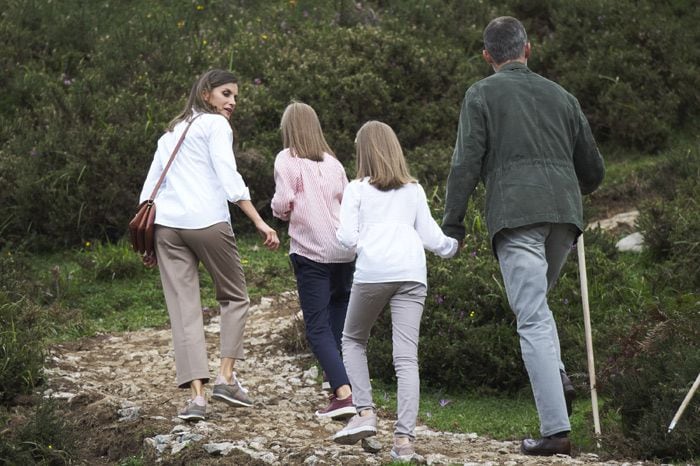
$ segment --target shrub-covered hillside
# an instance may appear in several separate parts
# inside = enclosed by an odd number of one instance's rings
[[[271,161],[280,147],[278,128],[281,112],[290,99],[304,100],[317,108],[329,140],[343,162],[351,168],[354,134],[366,119],[380,119],[394,126],[417,174],[429,185],[443,186],[461,99],[466,86],[490,72],[480,57],[482,29],[491,17],[508,13],[524,20],[535,48],[531,68],[561,83],[579,97],[599,140],[651,150],[664,148],[671,132],[699,111],[698,9],[692,0],[669,2],[620,0],[449,2],[434,0],[410,1],[239,1],[138,2],[9,0],[0,13],[1,64],[0,131],[0,244],[26,242],[34,248],[74,245],[93,238],[116,239],[123,234],[158,138],[168,120],[180,109],[193,78],[210,67],[230,68],[241,77],[241,101],[234,120],[238,158],[259,207],[266,208],[272,190]]]
[[[618,212],[621,207],[638,207],[647,250],[637,256],[616,251],[616,236],[596,230],[585,233],[589,289],[607,453],[639,458],[695,460],[700,457],[700,405],[697,394],[672,436],[665,433],[669,422],[700,368],[700,209],[700,140],[694,127],[700,120],[700,11],[695,0],[468,0],[277,0],[97,1],[73,0],[6,0],[0,10],[0,237],[0,420],[7,425],[11,408],[43,384],[41,340],[86,336],[112,324],[111,330],[163,324],[152,317],[164,307],[154,271],[144,272],[137,257],[121,242],[160,134],[184,103],[192,81],[207,68],[228,68],[239,76],[240,99],[233,121],[237,161],[264,216],[273,190],[272,162],[280,148],[279,118],[290,99],[305,101],[317,110],[329,142],[352,178],[355,132],[368,119],[381,119],[395,128],[413,171],[423,184],[438,218],[463,94],[469,85],[492,72],[481,58],[481,31],[492,17],[511,14],[524,21],[534,48],[529,67],[563,85],[579,98],[610,167],[604,186],[586,201],[586,213]],[[429,292],[421,328],[420,365],[423,387],[451,393],[525,393],[528,389],[514,323],[485,231],[479,190],[468,212],[466,250],[453,261],[429,259]],[[564,362],[583,398],[588,384],[577,263],[573,253],[549,299],[558,322]],[[392,382],[390,323],[385,315],[375,327],[368,353],[373,377]],[[0,457],[26,458],[28,445],[42,445],[44,458],[52,457],[51,445],[59,446],[64,428],[57,418],[46,424],[54,436],[36,440],[38,433],[21,431],[12,438],[21,448],[0,442]],[[246,264],[250,287],[258,293],[291,283],[290,271],[272,260]],[[77,257],[78,266],[53,265],[36,274],[30,265],[48,252]],[[575,416],[591,415],[583,403]]]

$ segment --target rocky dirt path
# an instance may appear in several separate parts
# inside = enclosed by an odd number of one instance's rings
[[[326,395],[321,389],[311,355],[306,353],[292,354],[287,350],[298,305],[295,293],[286,293],[274,299],[263,299],[260,304],[252,307],[246,331],[247,360],[238,363],[236,369],[255,402],[254,408],[232,408],[215,400],[209,403],[207,421],[194,424],[183,423],[175,415],[190,392],[174,388],[175,373],[169,329],[153,329],[98,337],[53,347],[48,372],[52,396],[67,404],[71,419],[79,428],[80,463],[89,464],[120,464],[126,458],[143,454],[145,464],[174,464],[335,465],[387,464],[391,462],[389,454],[393,424],[391,413],[380,413],[378,442],[384,447],[377,453],[365,452],[360,445],[348,446],[336,445],[330,438],[342,425],[338,422],[319,420],[312,413],[326,403]],[[458,434],[433,431],[419,425],[417,450],[428,464],[500,465],[617,465],[634,463],[602,462],[593,454],[579,454],[574,457],[533,458],[519,455],[517,441],[497,441],[474,434]],[[218,362],[218,316],[212,316],[206,327],[211,373],[215,374]]]

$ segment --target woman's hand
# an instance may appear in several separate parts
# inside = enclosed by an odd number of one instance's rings
[[[154,267],[157,266],[157,259],[155,254],[144,254],[142,257],[142,261],[145,267],[149,268],[149,269]]]
[[[275,230],[273,229],[262,220],[256,223],[255,225],[258,231],[262,237],[264,246],[271,250],[278,250],[280,243],[280,241]]]
[[[263,238],[264,240],[263,244],[270,250],[274,250],[278,249],[280,242],[278,237],[276,231],[264,222],[253,205],[250,200],[240,200],[236,204],[254,224],[256,228]]]

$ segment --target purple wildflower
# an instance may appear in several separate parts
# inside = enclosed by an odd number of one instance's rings
[[[451,403],[452,400],[446,399],[440,399],[439,402],[440,406],[444,408],[445,407],[450,403]]]

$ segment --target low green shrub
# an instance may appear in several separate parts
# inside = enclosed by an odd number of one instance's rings
[[[8,434],[4,433],[0,438],[0,462],[4,464],[23,465],[35,464],[48,465],[63,465],[72,464],[72,456],[75,449],[76,434],[68,423],[56,400],[40,398],[38,402],[33,408],[30,416],[14,426],[13,430]],[[7,421],[3,416],[0,412],[0,420]]]
[[[670,422],[697,376],[700,365],[700,312],[698,308],[698,296],[689,294],[666,298],[659,302],[646,307],[644,315],[627,334],[617,335],[619,347],[624,350],[609,361],[601,372],[600,385],[605,392],[608,400],[604,410],[616,413],[620,417],[622,438],[610,446],[626,453],[630,451],[645,458],[667,460],[695,459],[700,455],[700,405],[691,402],[672,433],[667,432]]]
[[[14,301],[4,292],[0,291],[0,405],[8,406],[13,404],[17,396],[30,394],[36,386],[42,382],[43,376],[44,348],[42,343],[48,331],[48,327],[44,310],[26,298]]]
[[[696,111],[700,102],[700,79],[690,63],[698,62],[698,51],[692,46],[700,37],[695,25],[700,13],[686,1],[664,4],[626,0],[611,2],[604,0],[576,0],[572,1],[537,2],[541,7],[526,18],[536,40],[531,62],[534,69],[562,85],[579,99],[600,141],[608,141],[649,151],[657,151],[667,145],[672,129],[682,126]]]
[[[83,249],[78,256],[78,260],[81,267],[92,275],[95,280],[110,281],[118,279],[125,279],[137,277],[143,274],[146,270],[138,254],[131,249],[131,246],[124,241],[114,243],[97,242],[97,243],[86,242]]]
[[[645,241],[650,261],[657,264],[657,272],[652,279],[655,288],[661,290],[671,287],[679,292],[686,291],[700,293],[700,275],[697,271],[700,260],[700,207],[698,203],[700,196],[700,152],[695,148],[681,153],[674,153],[650,175],[652,185],[663,186],[656,191],[660,193],[660,198],[648,201],[643,204],[638,222]]]
[[[19,301],[30,292],[31,287],[28,281],[30,275],[28,261],[25,253],[20,249],[15,249],[5,248],[0,251],[0,293],[4,294],[6,300],[11,301]]]

